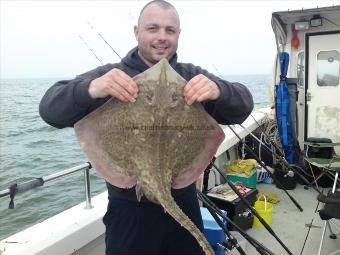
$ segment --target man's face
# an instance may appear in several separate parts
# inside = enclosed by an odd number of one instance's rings
[[[170,59],[176,52],[178,45],[178,40],[180,32],[180,24],[178,16],[174,9],[164,9],[156,4],[150,4],[143,12],[140,18],[138,26],[135,26],[134,30],[136,38],[138,42],[138,54],[146,63],[149,67],[153,65],[163,58]]]

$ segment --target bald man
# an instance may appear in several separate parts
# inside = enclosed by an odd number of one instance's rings
[[[138,23],[134,28],[134,32],[138,45],[134,48],[118,63],[105,65],[78,76],[74,79],[59,81],[48,90],[42,99],[40,105],[40,115],[49,124],[57,128],[72,127],[79,120],[112,98],[128,103],[134,103],[139,93],[137,84],[133,81],[132,77],[146,70],[163,58],[167,58],[171,66],[188,82],[184,88],[183,95],[188,105],[198,102],[202,104],[206,111],[220,124],[236,124],[241,123],[246,119],[253,109],[253,101],[249,90],[241,84],[228,82],[191,63],[177,63],[177,53],[178,41],[181,30],[179,16],[174,6],[165,1],[155,0],[145,5],[139,16]],[[107,183],[109,198],[108,208],[103,220],[106,227],[106,233],[105,238],[107,255],[204,255],[202,249],[192,235],[168,215],[160,205],[152,203],[143,197],[141,202],[137,201],[135,188],[127,189],[121,189]],[[188,187],[171,191],[176,202],[180,207],[203,233],[203,225],[196,193],[195,185],[191,183]]]

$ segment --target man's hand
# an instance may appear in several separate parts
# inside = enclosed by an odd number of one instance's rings
[[[102,76],[92,81],[89,86],[88,92],[92,98],[103,98],[107,96],[111,96],[116,98],[124,102],[135,102],[137,97],[138,89],[138,85],[134,82],[132,78],[122,71],[118,69],[114,68]]]
[[[220,90],[216,83],[212,81],[208,78],[205,76],[201,74],[199,74],[191,79],[185,86],[184,89],[184,97],[187,104],[190,105],[194,103],[195,102],[201,102],[207,100],[213,100],[217,99],[220,95]]]

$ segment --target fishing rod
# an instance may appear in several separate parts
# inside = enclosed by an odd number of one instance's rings
[[[103,64],[102,60],[98,57],[94,51],[87,43],[81,35],[78,35],[78,36],[80,39],[90,51],[100,63],[102,66]]]
[[[287,252],[288,254],[293,255],[291,251],[286,246],[279,238],[273,230],[258,213],[252,206],[247,199],[243,197],[243,196],[238,190],[232,182],[228,179],[226,174],[218,167],[217,167],[215,163],[212,163],[213,167],[220,173],[223,178],[231,188],[246,205],[250,210],[259,220],[262,224],[268,231],[281,245]],[[238,137],[239,137],[237,134],[235,135]],[[249,147],[248,148],[251,150]]]
[[[88,21],[87,22],[88,24],[94,32],[96,32],[99,37],[108,45],[115,54],[115,56],[116,54],[121,61],[122,59],[122,58],[114,49],[105,39],[102,35],[102,34],[95,30],[95,29],[92,24]]]
[[[255,135],[245,127],[241,124],[239,124],[244,130],[248,132],[249,136],[250,135],[264,147],[269,152],[274,156],[276,157],[274,158],[280,162],[278,163],[282,163],[284,167],[286,167],[288,170],[285,176],[293,177],[296,173],[301,179],[305,178],[298,172],[295,173],[295,172],[293,166],[300,168],[299,166],[289,164],[286,159],[282,156],[278,154],[270,148],[267,144],[262,141]],[[307,179],[303,181],[309,186],[312,184],[310,183]],[[317,192],[321,193],[319,190]]]
[[[219,225],[220,225],[223,230],[226,228],[222,221],[220,219],[216,214],[218,214],[222,219],[227,221],[227,224],[229,224],[237,230],[255,249],[261,254],[267,255],[265,254],[276,255],[266,247],[248,234],[236,224],[219,208],[208,198],[209,197],[199,190],[197,190],[197,195],[198,197],[203,203],[214,218]],[[229,240],[229,238],[228,233],[230,234],[231,238],[230,240],[232,244],[232,245],[236,245],[236,249],[242,254],[242,253],[241,249],[237,249],[237,240],[232,240],[235,239],[231,234],[224,231],[227,235]]]
[[[231,235],[231,234],[226,226],[218,216],[216,210],[214,210],[214,207],[209,203],[211,202],[201,191],[197,190],[197,196],[200,201],[204,204],[216,222],[221,228],[226,235],[228,239],[228,242],[224,242],[220,244],[217,244],[223,247],[223,249],[227,249],[230,251],[235,247],[239,252],[242,255],[246,255],[246,254],[242,248],[238,243],[235,237]],[[234,223],[228,222],[232,224]]]
[[[278,159],[284,166],[295,174],[299,176],[304,183],[308,186],[313,188],[317,193],[321,195],[323,194],[317,187],[313,185],[300,173],[290,164],[287,161],[284,156],[279,155],[272,150],[260,140],[253,134],[249,131],[242,125],[241,124],[239,125],[243,128],[259,142],[264,145],[264,147]],[[277,146],[271,139],[268,140],[272,146],[278,150]],[[258,125],[258,127],[262,128],[262,126],[257,122],[255,118],[251,115]],[[266,136],[265,132],[262,133]],[[286,174],[289,175],[289,173]]]
[[[223,79],[223,76],[216,66],[213,64],[212,65],[212,66],[218,74],[219,77]]]
[[[261,166],[262,167],[267,171],[270,176],[277,184],[287,195],[300,211],[302,212],[303,210],[301,206],[299,204],[288,192],[284,187],[277,179],[276,177],[259,158],[253,151],[242,139],[234,130],[229,124],[228,127],[235,135],[245,147],[248,151],[256,160]]]

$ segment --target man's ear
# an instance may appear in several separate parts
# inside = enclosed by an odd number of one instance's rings
[[[138,27],[136,24],[134,27],[134,32],[136,40],[138,40]]]

